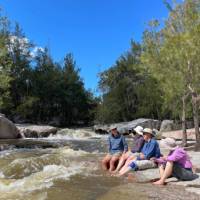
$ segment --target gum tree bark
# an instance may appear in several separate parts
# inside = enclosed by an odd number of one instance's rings
[[[187,137],[186,122],[186,99],[188,95],[184,95],[182,98],[182,145],[183,147],[187,146]]]
[[[192,99],[193,113],[193,117],[195,130],[196,140],[196,145],[197,149],[200,149],[200,138],[199,127],[199,123],[198,108],[198,97],[197,93],[193,92],[192,95]]]

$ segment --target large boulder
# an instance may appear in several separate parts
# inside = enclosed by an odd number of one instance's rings
[[[161,124],[160,131],[161,132],[171,131],[174,130],[174,121],[172,120],[163,120]]]
[[[182,129],[182,122],[180,121],[167,120],[163,120],[160,127],[160,132],[165,132],[169,131],[178,130]],[[187,129],[190,129],[194,127],[194,122],[192,121],[186,121],[186,125]]]
[[[24,137],[31,138],[36,138],[47,137],[51,134],[56,134],[56,133],[58,129],[58,128],[52,126],[44,125],[39,125],[23,124],[16,124],[16,125],[20,132]]]
[[[141,119],[133,120],[133,121],[117,123],[113,124],[95,125],[94,127],[94,131],[98,133],[108,133],[110,127],[114,125],[116,125],[118,129],[119,132],[123,134],[129,133],[131,131],[137,126],[141,126],[145,128],[159,129],[160,125],[161,122],[158,120],[151,119],[139,118]]]
[[[15,125],[14,123],[9,120],[3,115],[1,113],[0,118],[0,139],[12,139],[21,138],[20,132],[19,131]]]

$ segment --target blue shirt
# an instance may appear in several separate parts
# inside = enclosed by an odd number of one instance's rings
[[[120,152],[128,151],[128,146],[126,142],[125,137],[123,135],[119,134],[115,137],[111,134],[110,133],[108,140],[109,148],[109,152],[112,154]]]
[[[145,158],[143,158],[148,160],[153,157],[159,158],[161,155],[159,146],[158,142],[154,139],[153,138],[151,139],[147,142],[145,142],[143,147],[141,151],[144,154]]]

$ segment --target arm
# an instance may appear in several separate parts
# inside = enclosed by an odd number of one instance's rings
[[[111,150],[111,146],[110,135],[108,138],[108,150],[110,153]]]
[[[182,159],[183,158],[184,158],[186,153],[185,152],[183,149],[177,148],[179,149],[175,149],[172,154],[168,156],[166,160],[168,161],[175,162]]]
[[[122,140],[124,149],[124,152],[127,152],[128,150],[128,145],[126,141],[124,136],[122,136]]]

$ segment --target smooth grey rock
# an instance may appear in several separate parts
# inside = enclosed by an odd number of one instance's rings
[[[149,119],[141,118],[132,121],[119,123],[102,125],[95,125],[94,127],[94,131],[98,133],[108,133],[110,127],[114,125],[116,125],[118,130],[121,134],[125,134],[130,132],[137,126],[141,126],[145,128],[159,129],[160,125],[161,122],[159,120]]]
[[[174,121],[172,120],[163,120],[161,124],[160,131],[161,132],[171,131],[174,130]]]
[[[148,182],[153,180],[159,178],[159,169],[157,168],[152,168],[154,169],[138,170],[140,171],[133,172],[139,183],[140,182]]]
[[[12,139],[21,138],[20,132],[18,130],[14,123],[12,122],[2,115],[0,115],[0,139]]]
[[[160,127],[160,131],[163,132],[178,130],[182,129],[182,122],[180,121],[167,120],[163,120]],[[194,122],[192,121],[186,121],[186,127],[187,129],[191,129],[194,128]]]
[[[20,132],[24,137],[30,138],[34,138],[47,137],[51,134],[56,134],[56,133],[58,129],[58,128],[52,126],[44,125],[39,125],[23,124],[16,124],[16,125]]]

